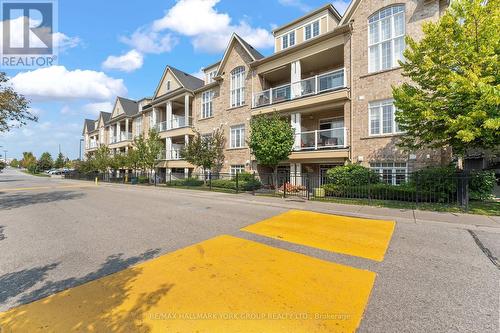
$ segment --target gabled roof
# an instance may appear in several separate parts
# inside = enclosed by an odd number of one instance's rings
[[[352,16],[360,3],[361,3],[361,0],[352,0],[349,5],[344,14],[339,24],[340,25],[342,25],[348,22],[352,17]]]
[[[179,85],[188,90],[193,91],[199,88],[204,85],[204,81],[200,79],[182,71],[169,65],[167,65],[164,70],[164,71],[155,91],[152,99],[159,98],[158,93],[163,82],[169,70],[177,81],[178,81]]]
[[[111,113],[109,112],[101,112],[101,115],[105,124],[108,123],[111,117]]]
[[[85,134],[87,132],[92,132],[95,128],[95,120],[89,119],[85,119],[84,121],[84,125],[83,129],[82,134]]]
[[[264,56],[249,44],[245,41],[238,35],[234,32],[230,39],[225,51],[218,68],[217,76],[221,75],[220,71],[223,67],[226,61],[229,54],[229,51],[231,47],[234,42],[238,42],[246,51],[250,56],[252,59],[252,61],[258,60],[264,58]]]
[[[294,20],[276,28],[272,31],[274,36],[279,31],[283,30],[302,21],[319,13],[325,10],[329,10],[335,17],[339,22],[342,18],[342,17],[334,6],[330,3],[329,3],[317,8],[317,9],[307,13],[304,15]]]
[[[171,66],[168,66],[171,70],[174,75],[180,82],[183,87],[189,90],[195,90],[199,88],[204,85],[204,81],[196,77],[182,71]]]
[[[132,116],[138,113],[138,104],[136,101],[132,100],[122,97],[117,97],[117,98],[121,105],[125,114],[128,116]]]

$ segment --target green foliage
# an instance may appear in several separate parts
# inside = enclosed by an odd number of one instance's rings
[[[6,167],[6,163],[4,161],[0,161],[0,171],[4,169]]]
[[[258,180],[254,179],[240,180],[238,178],[238,186],[236,186],[237,184],[235,179],[218,179],[216,180],[212,180],[211,182],[211,186],[215,188],[223,188],[236,190],[238,188],[239,190],[248,191],[255,190],[259,189],[262,185]]]
[[[348,164],[348,165],[336,167],[329,169],[326,174],[328,182],[337,185],[348,185],[348,186],[372,184],[378,183],[380,179],[379,175],[374,171],[358,164]]]
[[[239,173],[238,174],[238,180],[241,181],[250,181],[255,179],[255,175],[249,172],[241,172]],[[235,178],[236,176],[232,177]]]
[[[29,111],[29,101],[23,96],[14,91],[11,85],[7,84],[8,80],[6,73],[0,71],[0,132],[4,132],[7,131],[15,125],[12,124],[17,124],[20,126],[26,125],[27,121],[37,121],[38,117]]]
[[[14,168],[19,168],[20,164],[18,160],[17,159],[13,159],[10,163],[10,166]]]
[[[36,164],[37,160],[35,156],[34,156],[32,152],[23,152],[23,157],[20,162],[21,167],[25,168],[29,170],[35,170],[36,168]]]
[[[219,171],[224,160],[224,148],[226,143],[222,126],[213,131],[210,135],[202,135],[199,131],[195,130],[195,135],[181,152],[181,157],[185,159],[188,162],[196,166],[201,167],[205,170],[210,170],[215,172]]]
[[[262,115],[253,117],[250,123],[251,131],[248,145],[259,164],[274,168],[281,162],[287,159],[292,151],[294,143],[294,131],[289,122],[281,118],[276,114],[270,115]]]
[[[200,186],[204,184],[204,182],[203,181],[196,178],[187,178],[183,179],[180,179],[172,180],[167,183],[168,186]]]
[[[159,135],[157,131],[152,128],[149,132],[148,138],[144,141],[145,147],[140,148],[141,150],[140,155],[142,159],[142,163],[140,163],[150,170],[154,170],[159,156],[163,148]]]
[[[63,154],[61,153],[59,153],[57,158],[54,162],[54,168],[59,169],[64,167],[65,165],[66,160]]]
[[[477,200],[486,200],[491,198],[494,187],[496,182],[495,173],[492,171],[474,171],[470,173],[469,189],[470,191],[470,199]]]
[[[100,145],[92,157],[90,157],[89,161],[91,164],[93,170],[101,172],[106,172],[108,168],[110,165],[110,153],[109,148],[105,145]]]
[[[50,170],[53,166],[54,162],[53,161],[50,153],[48,152],[47,152],[42,153],[42,154],[37,162],[37,166],[39,171],[43,171]]]
[[[413,173],[409,180],[409,182],[412,186],[417,187],[419,191],[434,193],[439,196],[444,200],[453,196],[456,195],[457,187],[457,171],[452,165],[447,167],[427,167],[419,170]]]
[[[124,162],[124,166],[130,169],[136,170],[140,168],[140,155],[138,149],[134,148],[129,148],[126,154]]]
[[[406,38],[407,48],[404,53],[406,61],[402,63],[403,75],[412,80],[392,89],[397,109],[396,118],[401,130],[406,133],[401,139],[401,146],[410,150],[425,147],[435,147],[452,146],[454,154],[463,155],[467,149],[495,147],[500,141],[500,77],[499,73],[500,27],[500,0],[458,0],[452,2],[451,7],[438,21],[425,24],[423,28],[425,35],[418,43],[409,37]]]

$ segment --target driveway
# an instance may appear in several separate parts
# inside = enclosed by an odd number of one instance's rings
[[[374,229],[372,220],[347,220],[343,217],[304,212],[294,225],[279,217],[290,213],[290,207],[318,210],[314,204],[286,202],[270,198],[255,199],[247,196],[172,189],[87,183],[29,176],[8,168],[0,176],[0,311],[11,310],[0,315],[0,325],[25,331],[32,327],[44,327],[48,331],[124,331],[152,331],[174,329],[181,331],[219,331],[223,330],[308,332],[319,331],[350,331],[359,324],[359,332],[425,332],[430,331],[497,332],[499,320],[499,268],[495,266],[500,240],[500,231],[493,220],[491,227],[478,230],[474,225],[445,223],[414,223],[405,218],[388,215],[379,223],[388,223]],[[50,322],[47,318],[55,314],[65,318]],[[325,236],[340,235],[333,239]],[[171,318],[183,314],[183,318]]]

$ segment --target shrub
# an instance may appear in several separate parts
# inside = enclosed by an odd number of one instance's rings
[[[260,188],[262,184],[257,180],[249,179],[251,180],[241,180],[241,182],[238,178],[238,188],[241,190],[247,191],[256,190]],[[222,179],[218,179],[216,180],[212,180],[211,185],[212,187],[219,188],[224,188],[236,190],[236,181],[234,180]]]
[[[252,173],[246,172],[240,172],[242,173],[238,173],[238,180],[241,181],[250,181],[254,179],[254,175]]]
[[[348,164],[350,165],[341,166],[330,169],[327,172],[327,178],[328,182],[337,185],[348,185],[352,186],[357,185],[366,185],[371,183],[374,184],[380,181],[379,175],[374,171],[370,169],[360,165],[356,164]]]
[[[470,199],[479,200],[485,200],[490,199],[493,191],[496,180],[495,175],[493,171],[474,171],[470,173],[469,186],[470,195]]]
[[[204,181],[196,178],[184,178],[186,179],[182,179],[172,180],[167,183],[167,185],[172,186],[202,186],[204,183]]]

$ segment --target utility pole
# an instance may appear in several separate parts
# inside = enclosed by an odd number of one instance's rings
[[[4,152],[4,159],[6,165],[7,163],[7,155],[6,155],[8,151],[7,150],[3,150]]]

